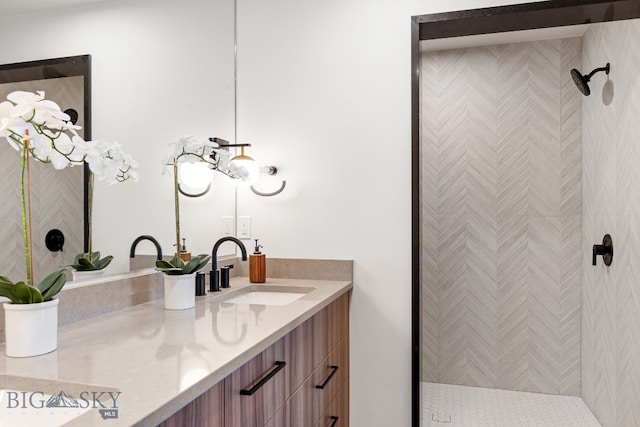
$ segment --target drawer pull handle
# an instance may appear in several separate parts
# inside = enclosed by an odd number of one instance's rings
[[[316,389],[324,389],[328,383],[335,374],[339,368],[338,366],[334,365],[333,365],[329,367],[333,370],[332,371],[322,384],[318,385],[315,386]]]
[[[241,389],[240,392],[241,395],[250,396],[254,394],[257,391],[266,383],[272,378],[281,370],[286,366],[286,361],[276,361],[273,369],[265,376],[252,387],[249,389]]]
[[[333,421],[332,422],[330,426],[330,427],[334,427],[336,425],[339,418],[338,416],[332,416],[329,418]]]

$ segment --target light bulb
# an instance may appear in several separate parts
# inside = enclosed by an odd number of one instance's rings
[[[188,193],[200,193],[206,190],[212,181],[214,171],[208,167],[208,165],[204,162],[200,162],[190,163],[186,162],[179,165],[179,181],[181,186],[181,190]]]

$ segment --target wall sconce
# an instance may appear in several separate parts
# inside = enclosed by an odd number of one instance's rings
[[[227,150],[231,147],[241,147],[241,154],[232,158],[231,161],[232,162],[239,166],[243,166],[248,172],[249,176],[243,181],[239,179],[234,180],[234,184],[239,187],[249,187],[255,183],[259,176],[259,167],[252,157],[245,155],[244,150],[245,147],[249,147],[252,145],[247,143],[237,144],[232,144],[225,140],[217,137],[210,137],[209,140],[219,145],[220,148]]]
[[[239,187],[249,187],[256,183],[259,177],[259,167],[256,161],[252,157],[245,155],[244,150],[246,146],[250,146],[250,144],[240,144],[241,154],[232,158],[231,162],[235,163],[237,166],[241,166],[245,168],[248,172],[248,177],[244,181],[240,179],[235,180],[234,183]]]
[[[192,163],[187,162],[179,164],[179,183],[178,187],[181,194],[190,197],[199,197],[204,195],[210,190],[214,172],[205,162],[196,162]]]
[[[250,187],[251,191],[260,196],[268,197],[277,195],[283,191],[286,185],[286,181],[284,179],[281,184],[280,188],[275,191],[271,192],[263,192],[256,189],[253,185]],[[260,168],[260,172],[269,175],[273,176],[277,174],[277,168],[274,166],[266,166]]]
[[[241,154],[231,159],[234,162],[239,166],[244,166],[249,173],[249,177],[245,181],[239,180],[235,180],[236,185],[239,187],[249,187],[255,194],[267,197],[276,195],[283,191],[286,185],[286,181],[283,180],[280,188],[273,192],[262,192],[256,189],[254,185],[257,181],[261,172],[272,176],[277,174],[277,168],[274,166],[267,166],[260,168],[252,157],[245,155],[244,148],[252,145],[247,143],[239,144],[232,144],[225,140],[217,137],[211,137],[209,140],[219,145],[221,148],[228,149],[228,147],[241,147]]]

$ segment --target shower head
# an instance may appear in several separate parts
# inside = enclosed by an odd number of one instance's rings
[[[604,71],[608,76],[610,69],[610,65],[608,62],[605,67],[596,68],[592,72],[587,75],[583,75],[575,68],[571,70],[571,76],[573,80],[577,87],[583,95],[588,96],[590,95],[590,89],[588,83],[593,75],[600,71]]]

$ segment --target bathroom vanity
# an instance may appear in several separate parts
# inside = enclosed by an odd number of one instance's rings
[[[348,426],[348,387],[349,355],[348,316],[349,294],[345,293],[322,310],[254,357],[160,425],[164,427],[179,427],[187,425],[219,427],[228,426],[267,426],[271,427],[304,426]]]
[[[69,421],[68,426],[186,426],[348,426],[349,348],[349,299],[352,280],[327,280],[275,278],[262,285],[251,284],[246,277],[232,278],[231,289],[197,298],[194,310],[164,310],[161,298],[59,327],[58,349],[54,352],[34,358],[17,359],[4,357],[4,345],[0,344],[0,388],[28,392],[40,391],[53,395],[62,391],[83,402],[78,396],[103,396],[102,400]]]

